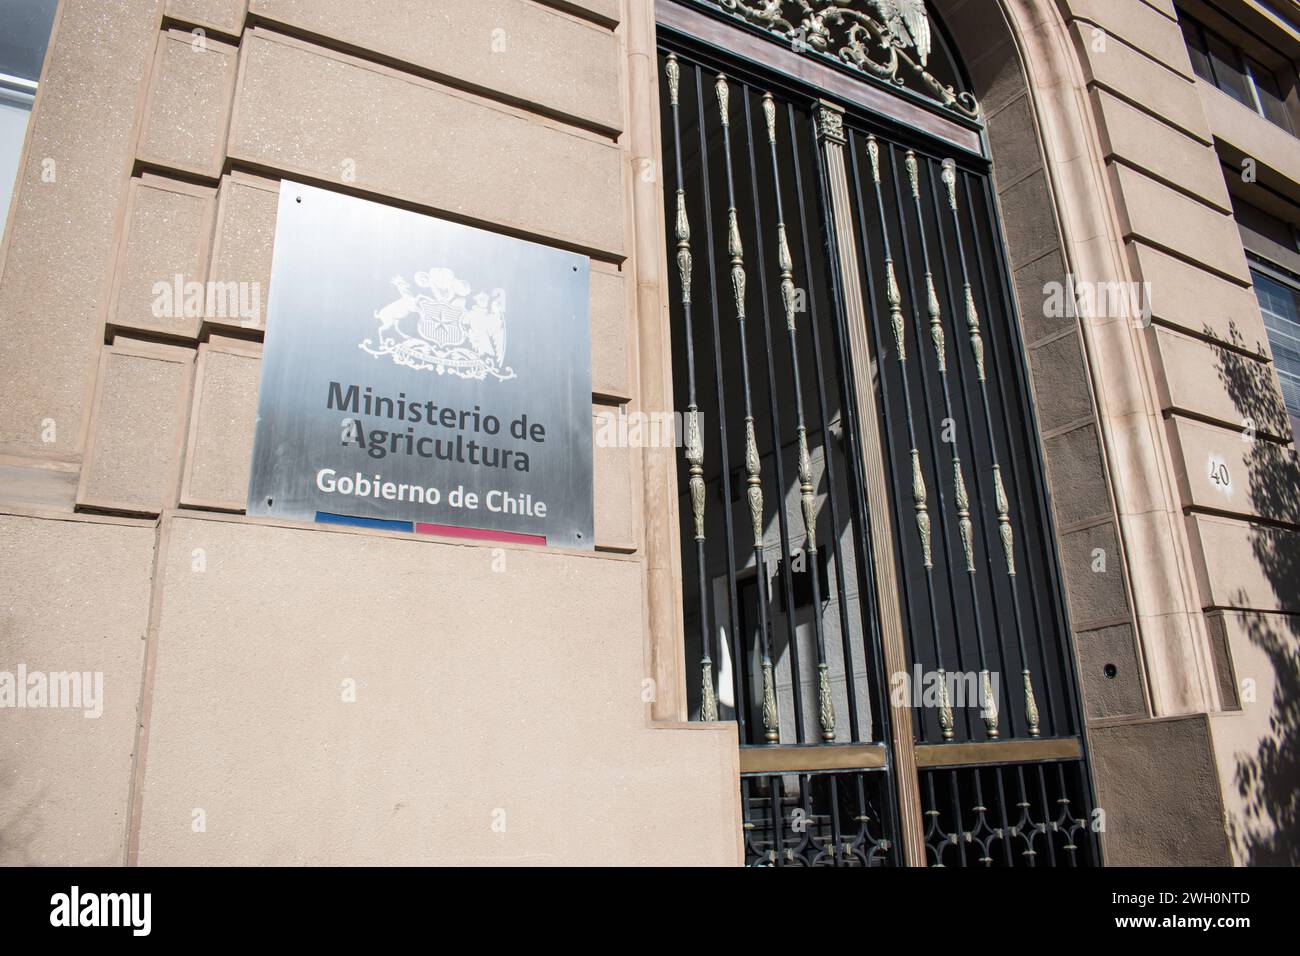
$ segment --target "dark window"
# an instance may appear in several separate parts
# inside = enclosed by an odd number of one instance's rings
[[[1254,84],[1260,111],[1270,121],[1288,131],[1293,131],[1282,92],[1275,75],[1259,62],[1247,57],[1246,62],[1250,77]]]
[[[1194,72],[1198,77],[1214,85],[1215,80],[1205,43],[1205,39],[1198,24],[1190,18],[1183,16],[1180,22]]]
[[[1295,132],[1286,100],[1289,84],[1280,83],[1274,72],[1186,13],[1179,10],[1179,21],[1195,75],[1219,89],[1288,132]]]
[[[1216,83],[1219,89],[1253,109],[1255,105],[1250,92],[1249,82],[1242,67],[1237,50],[1220,37],[1207,31],[1206,35],[1207,45]]]
[[[1286,406],[1294,427],[1300,420],[1300,283],[1290,284],[1256,270],[1251,270],[1254,286],[1273,353],[1275,365]]]

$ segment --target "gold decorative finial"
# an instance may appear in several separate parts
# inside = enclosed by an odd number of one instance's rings
[[[924,565],[927,570],[933,569],[931,549],[931,526],[927,506],[927,490],[921,468],[918,449],[912,448],[911,453],[913,480],[913,493],[917,527],[922,544]]]
[[[991,739],[996,739],[1000,737],[998,703],[993,691],[990,672],[986,669],[981,671],[981,684],[983,700],[982,715],[985,722],[987,736]]]
[[[722,124],[724,127],[729,126],[729,87],[725,74],[719,73],[715,83],[715,88]]]
[[[798,427],[798,477],[800,484],[801,507],[806,535],[806,549],[810,555],[815,554],[817,548],[816,531],[815,487],[813,483],[811,461],[808,447],[806,426],[801,423]]]
[[[746,317],[745,304],[746,277],[743,262],[743,249],[736,209],[732,206],[728,211],[728,249],[730,257],[730,273],[738,320],[743,321]]]
[[[871,163],[873,179],[878,186],[881,182],[880,159],[880,151],[879,144],[874,134],[870,134],[867,139],[867,149]]]
[[[952,740],[954,735],[954,721],[948,689],[947,675],[944,669],[940,668],[937,672],[939,683],[939,693],[940,697],[939,716],[943,740]]]
[[[665,71],[668,81],[670,105],[674,107],[678,106],[679,100],[680,68],[675,54],[668,53]]]
[[[925,275],[925,281],[927,300],[927,310],[929,315],[931,336],[936,355],[938,369],[941,374],[946,373],[946,341],[941,319],[941,310],[932,275],[928,270]]]
[[[760,461],[757,445],[753,417],[745,418],[746,465],[747,471],[747,495],[751,513],[751,521],[755,548],[763,548],[763,496],[761,484]]]
[[[773,668],[770,658],[764,657],[761,665],[763,690],[762,705],[762,716],[765,740],[770,743],[775,743],[779,741],[778,710],[776,701]],[[761,567],[758,573],[765,573]]]
[[[692,406],[688,411],[686,423],[686,439],[685,458],[689,467],[689,476],[690,492],[692,501],[696,540],[705,541],[704,517],[705,497],[705,484],[703,476],[703,466],[704,454],[702,444],[698,410]]]
[[[780,275],[781,297],[788,330],[794,330],[796,326],[797,297],[793,277],[793,264],[784,223],[780,221],[777,225],[778,239],[778,267]]]
[[[953,462],[955,501],[959,522],[959,532],[964,552],[967,572],[973,574],[976,570],[973,550],[972,531],[973,526],[970,515],[969,504],[969,498],[959,458],[954,455]]]
[[[764,114],[768,133],[769,143],[776,144],[776,129],[775,125],[776,115],[776,111],[773,96],[769,93],[764,93],[762,99],[762,107]]]
[[[945,159],[942,164],[942,171],[941,176],[947,190],[950,208],[955,212],[958,208],[957,204],[956,189],[956,163],[951,159]]]
[[[818,665],[819,675],[818,689],[819,695],[819,718],[822,739],[827,742],[832,742],[835,737],[835,717],[828,677],[828,664],[824,662]]]
[[[707,722],[716,722],[718,718],[717,702],[713,684],[711,660],[707,657],[702,660],[702,683],[701,720]]]
[[[984,347],[980,330],[980,318],[975,304],[971,285],[967,282],[964,286],[964,294],[970,343],[977,368],[977,377],[980,382],[986,381],[984,358]]]
[[[886,272],[886,293],[897,356],[900,363],[906,361],[906,352],[904,332],[905,328],[904,320],[901,308],[901,295],[892,258],[887,256],[885,260]]]
[[[677,242],[676,262],[678,266],[682,289],[682,302],[689,305],[691,297],[692,259],[690,249],[690,227],[686,209],[685,194],[684,190],[679,188],[677,192],[675,231]]]
[[[915,199],[919,200],[920,196],[919,173],[917,157],[913,150],[909,149],[906,154],[906,167],[908,172],[912,194]]]
[[[1023,672],[1023,679],[1026,702],[1026,714],[1030,736],[1040,736],[1040,717],[1034,694],[1030,671],[1027,667]]]
[[[1000,466],[995,464],[993,468],[995,500],[999,530],[1007,566],[1007,574],[1013,578],[1016,574],[1014,548],[1014,538],[1009,515],[1009,504],[1003,483]]]

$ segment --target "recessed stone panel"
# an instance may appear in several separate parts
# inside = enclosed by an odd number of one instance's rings
[[[1107,814],[1103,840],[1109,866],[1224,866],[1230,863],[1228,843],[1222,823],[1223,803],[1219,788],[1207,715],[1133,722],[1094,728],[1089,733],[1098,805]]]
[[[126,232],[115,275],[116,296],[111,321],[115,326],[191,338],[198,334],[207,296],[203,287],[215,195],[210,189],[151,178],[133,181],[128,206]]]
[[[103,349],[87,451],[77,498],[79,505],[129,513],[156,514],[175,503],[181,438],[189,399],[193,352],[187,349],[154,346],[130,347],[114,346]]]
[[[595,405],[593,409],[593,468],[595,537],[597,546],[624,551],[636,549],[632,485],[632,470],[635,451],[620,440],[618,427],[608,425],[610,421],[617,422],[621,406]]]
[[[181,505],[241,511],[245,508],[257,407],[261,365],[257,345],[238,343],[201,345],[196,369],[195,389],[181,497]]]
[[[1113,522],[1108,522],[1061,534],[1061,557],[1072,625],[1078,631],[1092,625],[1109,623],[1128,615],[1129,608],[1124,579],[1124,562]]]
[[[1221,512],[1229,512],[1248,518],[1262,518],[1300,525],[1300,468],[1294,447],[1262,439],[1248,440],[1241,431],[1193,421],[1173,415],[1167,421],[1183,505]]]
[[[1251,288],[1228,280],[1140,242],[1129,242],[1128,249],[1143,282],[1153,317],[1159,321],[1197,335],[1215,338],[1238,349],[1262,356],[1271,355],[1265,329],[1259,313],[1257,300]]]
[[[1126,238],[1142,240],[1152,245],[1176,252],[1183,257],[1243,283],[1249,282],[1249,274],[1235,223],[1229,215],[1219,212],[1124,165],[1112,164],[1110,170],[1113,185],[1116,190]]]
[[[590,323],[593,393],[623,399],[631,398],[630,355],[634,344],[627,315],[625,279],[620,275],[600,270],[590,272]]]
[[[1127,624],[1074,634],[1074,641],[1078,653],[1085,715],[1087,719],[1148,716],[1140,661],[1132,627]]]
[[[0,710],[0,833],[0,866],[121,866],[125,859],[156,527],[142,522],[79,517],[60,520],[0,514],[0,580],[5,581],[5,608],[0,624],[0,669],[14,675],[19,665],[46,678],[46,707]],[[74,703],[79,695],[80,706],[50,706],[50,680],[59,685],[59,703]]]
[[[1093,415],[1090,384],[1078,335],[1069,334],[1040,345],[1030,350],[1030,365],[1040,429],[1045,432],[1089,418]]]
[[[1272,364],[1159,327],[1151,331],[1160,362],[1157,374],[1162,404],[1166,410],[1186,412],[1197,417],[1209,418],[1246,435],[1252,427],[1258,433],[1285,439],[1290,437],[1290,428],[1281,394]]]
[[[227,176],[223,178],[218,194],[218,209],[209,278],[215,283],[236,283],[236,301],[249,304],[253,308],[206,314],[205,321],[213,327],[239,329],[264,329],[269,290],[278,201],[278,189],[275,183]],[[239,312],[256,313],[255,318]]]
[[[1186,520],[1197,558],[1199,581],[1206,606],[1300,613],[1300,530],[1267,526],[1217,516],[1193,515]]]
[[[212,178],[219,176],[222,167],[238,48],[206,37],[197,37],[186,31],[175,30],[161,35],[147,102],[147,111],[139,146],[139,158],[146,162]]]
[[[1013,269],[1040,258],[1061,245],[1054,208],[1045,170],[1040,170],[1017,182],[1007,185],[999,184],[999,198],[1002,208],[1010,263]]]
[[[7,246],[0,283],[0,306],[5,339],[0,355],[0,444],[11,450],[66,457],[78,454],[81,430],[110,291],[104,275],[112,263],[121,228],[118,220],[128,186],[142,78],[156,44],[157,0],[123,0],[109,5],[97,0],[62,0],[55,42],[48,53],[41,82],[41,104],[30,120],[25,164],[17,176],[5,240]]]
[[[217,30],[227,35],[237,36],[241,32],[248,0],[167,0],[166,9],[167,15],[183,22]]]
[[[483,91],[488,96],[555,113],[612,131],[622,130],[619,42],[611,31],[570,17],[531,0],[322,0],[251,0],[252,14],[349,45]]]
[[[230,157],[277,171],[339,183],[455,216],[520,232],[531,238],[558,240],[583,248],[621,254],[623,249],[623,164],[621,151],[609,142],[518,114],[467,94],[291,40],[257,32],[245,36],[241,52],[245,59],[230,143]]]
[[[682,864],[734,865],[740,862],[735,725],[668,729],[647,726],[642,564],[630,559],[488,544],[454,544],[421,537],[273,526],[238,517],[198,519],[167,517],[152,703],[140,804],[139,864]],[[572,821],[554,810],[586,794],[582,840],[572,840]],[[206,832],[193,832],[195,807],[205,809]],[[206,571],[194,572],[194,550],[206,554]]]
[[[1094,424],[1090,423],[1045,440],[1045,456],[1052,499],[1058,525],[1067,526],[1089,519],[1109,515],[1112,511],[1108,480]]]
[[[1137,51],[1116,37],[1105,36],[1104,41],[1093,33],[1093,26],[1076,22],[1070,29],[1088,80],[1135,104],[1158,104],[1161,116],[1208,145],[1212,141],[1194,84],[1187,78]]]

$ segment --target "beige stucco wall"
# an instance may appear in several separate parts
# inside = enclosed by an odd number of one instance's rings
[[[739,862],[735,728],[684,726],[675,472],[670,450],[597,450],[596,554],[544,553],[255,522],[242,516],[263,320],[157,320],[148,309],[151,282],[173,277],[268,283],[278,181],[285,176],[590,254],[593,411],[670,406],[652,5],[649,0],[310,2],[293,0],[63,0],[0,260],[0,504],[6,589],[20,595],[0,624],[0,664],[103,669],[110,691],[102,720],[28,711],[0,746],[0,862]],[[1295,182],[1295,155],[1270,127],[1193,78],[1169,0],[1005,0],[994,43],[963,48],[984,101],[1051,485],[1101,806],[1114,808],[1106,844],[1114,862],[1191,862],[1186,836],[1167,832],[1174,815],[1188,821],[1198,861],[1263,859],[1275,843],[1286,767],[1270,755],[1294,742],[1283,712],[1294,688],[1300,478],[1218,161],[1221,155],[1256,155],[1266,183]],[[1088,280],[1149,282],[1154,321],[1148,326],[1106,316],[1055,327],[1034,307],[1044,283],[1069,271]],[[985,0],[940,2],[958,40],[991,28]],[[1231,490],[1208,483],[1210,460],[1229,467]],[[1090,570],[1098,547],[1117,558],[1104,576]],[[1135,787],[1161,765],[1168,787]]]
[[[674,541],[644,528],[641,451],[596,449],[596,552],[583,554],[251,521],[244,510],[279,179],[285,176],[590,254],[593,412],[639,407],[641,393],[632,171],[656,145],[647,104],[628,106],[633,27],[621,2],[292,3],[287,0],[134,0],[112,5],[64,0],[43,81],[0,271],[0,403],[0,515],[7,613],[0,620],[0,668],[102,670],[106,686],[103,718],[36,708],[0,716],[0,863],[456,863],[735,864],[741,859],[735,727],[681,724],[680,667],[657,669],[649,586]],[[151,310],[152,284],[175,276],[261,284],[260,317],[157,318]],[[58,161],[56,182],[42,181],[42,158]],[[649,6],[638,5],[640,37],[649,37]]]
[[[1160,0],[1126,3],[1060,0],[1033,32],[1065,31],[1078,68],[1068,95],[1082,98],[1081,124],[1086,133],[1055,167],[1056,197],[1075,275],[1085,280],[1144,282],[1151,306],[1151,322],[1100,314],[1082,321],[1121,532],[1145,678],[1146,707],[1123,695],[1098,695],[1089,671],[1117,658],[1079,648],[1100,803],[1115,810],[1106,842],[1112,863],[1276,862],[1297,839],[1288,800],[1300,782],[1279,752],[1294,748],[1295,596],[1300,593],[1300,473],[1220,163],[1235,163],[1234,149],[1258,158],[1261,182],[1294,181],[1294,140],[1194,77],[1171,2]],[[1039,94],[1039,119],[1049,153],[1071,107]],[[1174,770],[1178,793],[1161,785]],[[1153,759],[1177,751],[1179,759]]]
[[[1187,863],[1178,842],[1162,838],[1169,819],[1179,819],[1211,859],[1247,862],[1240,839],[1232,850],[1224,831],[1261,833],[1287,820],[1285,796],[1300,783],[1274,755],[1293,735],[1294,606],[1300,476],[1220,164],[1252,136],[1262,183],[1284,183],[1294,155],[1270,125],[1194,79],[1171,1],[1006,0],[1003,29],[977,0],[939,2],[984,105],[1054,506],[1099,800],[1110,812],[1104,843],[1117,862]],[[1146,283],[1151,322],[1103,312],[1060,320],[1044,313],[1047,285],[1068,275],[1083,283]],[[1256,670],[1251,684],[1274,689],[1237,714],[1237,665]],[[1224,629],[1225,608],[1276,612],[1255,628]],[[1191,759],[1131,762],[1123,751],[1168,749],[1171,737]],[[1243,782],[1260,762],[1268,765],[1267,791]],[[1223,463],[1232,475],[1231,488],[1211,483],[1210,468]],[[1054,218],[1061,234],[1055,243],[1043,222]],[[1182,791],[1206,797],[1190,803],[1173,797]],[[1225,787],[1205,787],[1217,775]]]

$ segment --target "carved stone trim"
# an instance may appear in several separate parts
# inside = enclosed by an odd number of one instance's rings
[[[829,58],[871,78],[914,92],[957,114],[973,119],[980,117],[980,106],[972,94],[942,83],[926,68],[932,45],[932,34],[925,0],[758,0],[712,0],[714,4],[737,18],[760,27],[789,42],[796,52]]]

